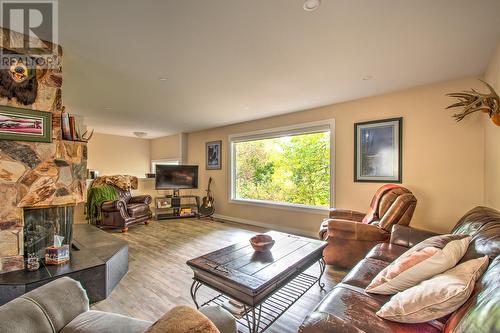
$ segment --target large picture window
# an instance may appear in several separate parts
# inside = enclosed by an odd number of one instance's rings
[[[292,127],[232,136],[230,136],[232,169],[231,176],[231,200],[237,201],[311,208],[329,208],[333,203],[332,197],[333,159],[333,121],[311,124],[298,127]]]

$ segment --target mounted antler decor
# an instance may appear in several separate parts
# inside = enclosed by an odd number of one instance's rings
[[[467,91],[456,93],[450,93],[446,95],[448,96],[456,98],[460,101],[445,108],[448,109],[458,107],[464,107],[463,112],[452,115],[458,122],[474,112],[481,111],[488,114],[494,124],[500,127],[500,97],[489,84],[482,80],[479,81],[483,82],[489,89],[490,93],[486,94],[480,93],[474,89]]]

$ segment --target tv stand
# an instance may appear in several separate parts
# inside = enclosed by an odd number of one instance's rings
[[[183,218],[192,218],[198,216],[198,211],[200,204],[200,200],[199,196],[191,195],[179,195],[179,190],[174,190],[173,195],[168,195],[159,197],[155,197],[155,216],[156,220],[176,219]]]

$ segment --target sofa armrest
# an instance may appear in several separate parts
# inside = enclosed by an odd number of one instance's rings
[[[417,229],[406,226],[398,225],[394,225],[392,229],[390,243],[397,245],[404,246],[409,248],[422,241],[430,237],[435,236],[440,234],[424,230]]]
[[[86,292],[82,287],[80,283],[68,277],[62,277],[55,280],[21,296],[20,298],[30,300],[42,309],[55,331],[59,332],[75,318],[81,314],[89,310],[89,300]],[[23,315],[22,311],[17,315]],[[35,328],[38,323],[34,323]]]
[[[357,211],[341,209],[337,209],[333,208],[334,209],[330,209],[329,216],[329,218],[334,219],[338,219],[355,221],[360,222],[362,221],[366,214]]]
[[[129,203],[138,204],[138,203],[143,204],[150,205],[152,201],[152,197],[149,195],[141,195],[139,196],[134,196],[129,199]]]
[[[101,212],[105,213],[108,212],[110,213],[115,212],[119,212],[123,219],[126,220],[130,218],[130,215],[128,214],[125,201],[120,199],[121,200],[110,201],[106,201],[101,204]]]
[[[375,225],[368,224],[346,220],[336,219],[331,219],[323,221],[323,226],[326,226],[327,230],[327,235],[325,239],[332,237],[333,238],[338,238],[350,240],[375,241],[385,241],[389,239],[389,233]]]

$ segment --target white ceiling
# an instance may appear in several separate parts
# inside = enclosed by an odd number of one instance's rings
[[[483,74],[500,36],[500,0],[325,0],[316,12],[307,12],[302,9],[303,0],[65,0],[59,2],[60,19],[59,40],[64,49],[64,102],[70,112],[84,115],[89,126],[103,133],[130,135],[135,131],[144,131],[154,137],[180,132],[187,132],[311,108],[444,80]],[[373,76],[372,80],[362,80],[367,76]]]

